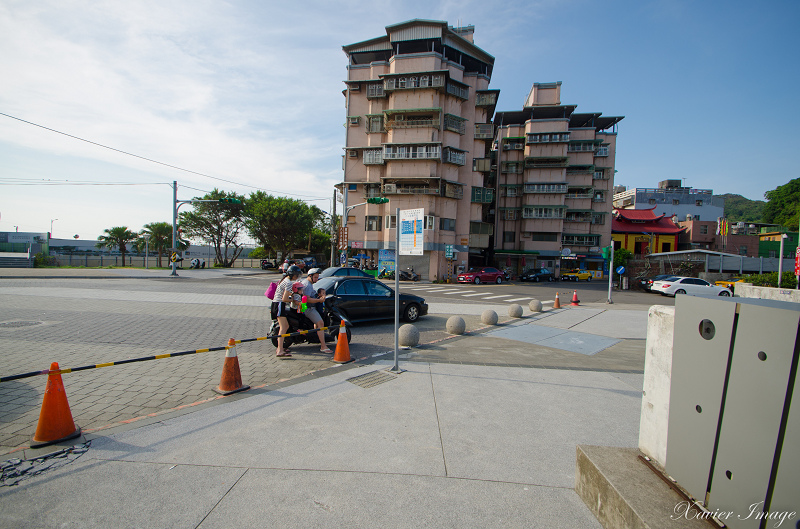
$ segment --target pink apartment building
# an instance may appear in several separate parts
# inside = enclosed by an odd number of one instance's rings
[[[494,145],[491,172],[497,175],[498,190],[495,217],[488,219],[494,223],[494,263],[516,271],[542,266],[559,270],[580,268],[594,271],[597,277],[604,275],[601,248],[610,244],[611,230],[612,191],[614,183],[617,125],[624,117],[608,117],[598,113],[577,113],[575,105],[561,105],[561,82],[534,84],[521,111],[497,112],[494,119],[497,140]]]
[[[348,213],[347,223],[350,254],[363,252],[378,262],[379,250],[395,249],[395,209],[424,209],[424,256],[401,257],[400,267],[414,266],[423,279],[441,279],[468,263],[471,226],[482,221],[484,202],[493,198],[492,189],[484,189],[484,174],[473,170],[473,153],[478,152],[482,158],[494,136],[491,121],[499,91],[489,90],[494,58],[473,43],[474,26],[455,28],[442,21],[413,20],[385,27],[387,35],[342,47],[349,59],[345,95],[347,118],[346,147],[344,157],[344,181],[336,187],[345,193],[345,207],[365,202],[370,197],[388,197],[389,203],[357,206]],[[445,256],[446,245],[452,245],[456,259],[448,260]]]

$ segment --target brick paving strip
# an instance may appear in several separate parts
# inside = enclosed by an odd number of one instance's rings
[[[47,280],[17,280],[0,280],[0,322],[37,322],[33,325],[0,327],[0,377],[46,369],[56,360],[62,369],[182,351],[224,346],[229,338],[239,340],[267,336],[269,327],[268,302],[263,295],[266,286],[256,281],[186,281],[123,279],[111,281],[79,279]],[[219,385],[225,353],[219,351],[62,374],[73,418],[83,431],[92,432],[126,421],[131,422],[221,398],[212,389]],[[293,345],[291,359],[276,358],[271,340],[236,345],[243,381],[255,389],[302,377],[334,366],[332,355],[320,353],[318,344]],[[0,384],[0,455],[27,445],[38,421],[46,379],[45,375]],[[354,358],[370,356],[393,346],[389,325],[379,324],[377,335],[364,337],[355,329],[351,352]]]

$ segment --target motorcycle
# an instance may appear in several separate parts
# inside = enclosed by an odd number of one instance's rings
[[[419,275],[414,272],[413,266],[407,269],[408,271],[399,270],[399,279],[402,281],[419,281]]]
[[[286,316],[289,324],[289,328],[286,333],[295,333],[301,331],[309,331],[305,334],[301,334],[284,338],[284,347],[288,347],[294,344],[306,343],[313,344],[319,344],[319,338],[312,322],[302,313],[290,311]],[[349,321],[337,312],[332,312],[326,307],[322,307],[321,315],[324,326],[329,328],[324,334],[326,343],[330,342],[337,343],[340,327],[340,322],[344,321],[348,344],[351,340],[351,332],[350,328],[352,325]],[[280,328],[278,320],[274,320],[270,328],[268,335],[272,337],[271,342],[277,348],[278,344],[277,337],[280,333]]]
[[[393,270],[388,270],[386,267],[382,268],[377,277],[380,279],[394,279],[395,275]]]

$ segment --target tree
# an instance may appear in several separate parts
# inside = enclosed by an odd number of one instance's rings
[[[165,222],[152,222],[154,223],[145,224],[143,229],[140,231],[139,236],[133,246],[139,251],[142,251],[149,247],[149,250],[158,252],[158,257],[157,266],[162,268],[162,255],[172,248],[172,227],[171,223]],[[182,250],[187,249],[189,245],[188,241],[179,238],[177,242],[177,249]],[[149,240],[146,244],[144,235],[149,234]]]
[[[104,230],[105,235],[99,236],[96,245],[97,248],[119,249],[122,257],[122,266],[125,266],[125,259],[127,251],[126,245],[136,239],[136,234],[128,229],[125,225],[120,227],[114,227]]]
[[[215,263],[225,267],[231,267],[241,253],[243,249],[238,239],[245,225],[243,215],[244,203],[244,197],[233,193],[229,193],[215,189],[199,199],[201,200],[213,200],[217,202],[200,202],[192,204],[194,211],[180,213],[180,226],[187,237],[199,239],[215,248]],[[234,199],[243,203],[220,203],[219,199]]]
[[[763,219],[765,223],[777,224],[794,229],[798,226],[798,220],[800,220],[800,178],[791,180],[786,184],[765,193],[765,197],[768,201],[763,210]]]
[[[723,194],[718,196],[724,199],[724,215],[733,222],[758,223],[762,222],[763,209],[767,202],[759,200],[751,200],[737,194]]]
[[[615,269],[620,266],[625,266],[629,260],[633,257],[633,253],[628,250],[624,248],[621,248],[614,251],[614,263],[613,265]]]
[[[285,257],[292,248],[307,246],[309,234],[315,225],[315,213],[314,209],[319,210],[313,206],[309,206],[300,200],[283,197],[275,197],[260,191],[251,194],[246,203],[245,215],[248,232],[265,247],[281,253]]]

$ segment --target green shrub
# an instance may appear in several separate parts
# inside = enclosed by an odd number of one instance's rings
[[[254,249],[254,250],[250,252],[249,257],[251,259],[266,259],[267,257],[267,253],[263,247],[259,247]]]
[[[34,257],[34,267],[38,268],[41,267],[54,267],[59,266],[58,260],[55,257],[46,255],[42,252],[38,252]]]
[[[743,276],[744,282],[751,283],[755,286],[759,286],[778,287],[777,282],[778,276],[778,272],[771,272],[771,273],[747,275]],[[780,288],[785,288],[792,289],[796,287],[797,279],[791,270],[782,273]]]

